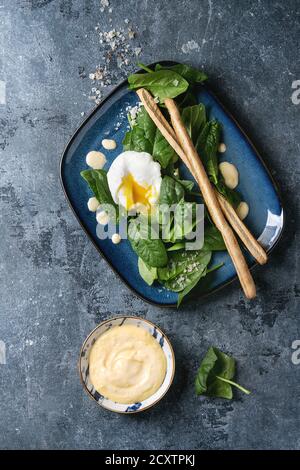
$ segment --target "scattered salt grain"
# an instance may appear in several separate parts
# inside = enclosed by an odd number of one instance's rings
[[[89,99],[96,102],[102,97],[102,92],[95,91],[110,86],[118,82],[123,78],[134,71],[135,67],[135,58],[139,56],[142,52],[142,48],[136,42],[136,32],[133,27],[128,18],[124,18],[124,23],[129,26],[122,28],[115,28],[110,26],[110,30],[104,32],[99,23],[95,26],[94,30],[99,43],[100,51],[99,55],[101,62],[96,66],[94,71],[89,74],[89,79],[93,81],[93,87]],[[100,12],[106,11],[110,14],[114,11],[108,0],[100,0]],[[113,23],[113,15],[109,19],[109,23]]]

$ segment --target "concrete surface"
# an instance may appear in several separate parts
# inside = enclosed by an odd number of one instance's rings
[[[300,106],[292,102],[292,83],[300,77],[299,41],[300,29],[300,2],[295,0],[281,1],[252,1],[111,0],[112,13],[106,8],[101,13],[99,0],[1,0],[0,5],[1,24],[0,103],[1,192],[0,282],[1,290],[0,328],[0,447],[4,449],[20,448],[91,449],[228,449],[300,448],[300,366],[292,363],[292,342],[300,338],[297,240],[299,189],[299,128]],[[193,302],[179,310],[165,310],[147,305],[127,289],[98,255],[78,225],[66,202],[60,185],[58,167],[64,145],[82,120],[81,113],[89,111],[94,105],[88,98],[91,88],[90,74],[101,61],[102,47],[94,29],[98,22],[102,31],[126,26],[124,18],[129,18],[137,34],[131,46],[143,48],[140,57],[145,63],[161,59],[173,59],[204,67],[210,77],[211,86],[228,106],[254,141],[272,171],[281,189],[287,213],[286,231],[279,247],[267,266],[254,272],[259,294],[253,303],[246,301],[236,284],[200,304]],[[105,412],[90,401],[81,388],[76,367],[79,348],[86,335],[101,320],[118,313],[138,314],[155,322],[166,331],[175,346],[177,370],[174,386],[161,404],[141,415],[125,416]],[[238,360],[238,380],[253,392],[249,397],[236,393],[233,401],[202,399],[195,397],[193,386],[194,376],[200,359],[211,343],[229,352]],[[113,61],[110,70],[114,85],[135,66],[133,58],[122,72]]]

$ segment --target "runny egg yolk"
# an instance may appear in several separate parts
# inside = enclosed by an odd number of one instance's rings
[[[129,210],[137,205],[142,205],[148,209],[152,206],[149,200],[152,196],[152,186],[143,186],[136,182],[132,175],[129,173],[122,178],[122,182],[119,189],[123,193],[126,203],[126,207],[125,205],[126,210]]]

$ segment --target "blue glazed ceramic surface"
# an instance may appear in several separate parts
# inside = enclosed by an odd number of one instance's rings
[[[92,331],[83,344],[80,354],[79,363],[79,372],[82,383],[87,393],[101,406],[111,411],[122,413],[136,413],[148,409],[162,399],[167,392],[172,383],[175,371],[175,359],[172,347],[168,339],[160,329],[151,322],[138,317],[120,316],[105,321],[99,325]],[[167,364],[166,374],[162,384],[156,393],[142,402],[123,404],[115,402],[99,394],[94,388],[89,377],[89,355],[92,347],[97,339],[108,330],[113,327],[117,327],[130,324],[144,329],[150,333],[160,345],[165,355]]]
[[[96,224],[95,215],[88,210],[87,203],[91,193],[86,183],[80,175],[80,171],[87,168],[85,160],[86,154],[92,150],[99,150],[105,153],[107,160],[105,169],[108,169],[112,162],[122,150],[122,141],[128,128],[126,107],[135,105],[138,101],[137,95],[127,89],[126,81],[115,89],[113,93],[96,108],[74,135],[67,147],[62,158],[61,167],[61,178],[65,193],[79,221],[98,249],[123,280],[143,299],[162,306],[171,306],[177,303],[177,293],[168,291],[157,284],[150,287],[141,279],[138,270],[137,257],[127,240],[122,240],[121,244],[115,245],[109,240],[98,240],[96,233]],[[197,98],[207,106],[208,116],[217,118],[223,125],[223,141],[228,149],[221,156],[221,161],[228,161],[235,164],[239,172],[239,183],[238,188],[243,200],[249,204],[250,210],[248,217],[244,221],[251,231],[268,251],[272,249],[280,237],[283,227],[283,209],[277,192],[269,173],[255,150],[234,120],[226,111],[211,92],[206,87],[199,87]],[[216,271],[197,288],[199,296],[212,292],[236,278],[235,270],[229,256],[225,251],[213,254],[212,264],[223,262],[224,266]],[[113,138],[117,143],[117,148],[111,152],[102,148],[101,141],[105,138]],[[184,178],[192,178],[187,169],[182,165],[181,173]],[[250,267],[255,265],[255,260],[246,254]]]

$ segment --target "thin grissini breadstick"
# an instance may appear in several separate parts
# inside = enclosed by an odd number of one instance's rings
[[[203,165],[192,142],[188,133],[181,119],[180,114],[174,100],[170,99],[165,99],[165,104],[170,114],[172,125],[178,140],[179,144],[185,153],[193,171],[192,172],[195,176],[205,202],[208,208],[211,217],[214,223],[222,235],[226,247],[234,265],[245,295],[249,299],[253,299],[256,295],[256,290],[254,282],[244,257],[232,230],[228,224],[224,216],[215,193],[212,187]]]
[[[268,258],[266,252],[256,239],[254,237],[246,226],[241,220],[236,212],[229,202],[219,193],[216,191],[219,203],[226,218],[231,225],[248,250],[257,261],[258,263],[262,265],[266,263]]]
[[[218,191],[214,189],[220,205],[225,216],[246,247],[259,264],[265,264],[267,261],[267,255],[265,251],[239,217],[234,209]],[[195,178],[190,164],[184,152],[177,142],[177,138],[173,129],[163,115],[150,93],[144,89],[138,89],[137,93],[146,110],[160,131],[166,139],[183,161]]]

